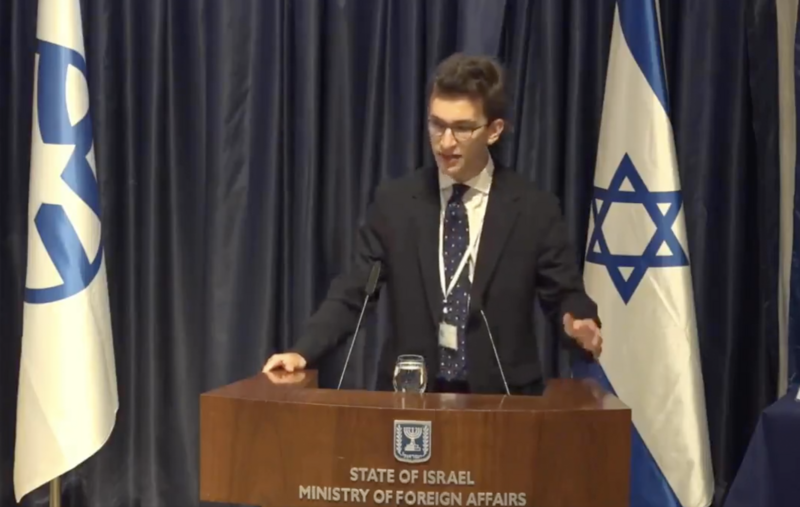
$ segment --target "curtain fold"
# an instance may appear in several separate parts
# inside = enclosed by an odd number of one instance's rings
[[[267,356],[289,346],[303,330],[305,320],[323,298],[332,277],[349,265],[356,231],[377,184],[432,162],[425,127],[425,86],[437,62],[456,50],[495,55],[505,64],[512,101],[511,128],[492,155],[560,197],[577,261],[583,260],[614,0],[308,0],[171,1],[165,0],[86,0],[82,1],[95,146],[100,184],[120,401],[117,426],[105,449],[65,477],[65,506],[188,506],[197,504],[198,402],[200,393],[258,372]],[[760,410],[776,396],[778,242],[777,75],[774,2],[769,0],[661,1],[664,47],[693,273],[718,496],[721,500],[738,467]],[[16,396],[25,269],[36,1],[0,0],[0,137],[0,505],[11,505]],[[344,385],[369,388],[374,383],[376,355],[390,333],[384,300],[358,341]],[[535,316],[547,376],[568,375],[567,358],[556,346],[555,326],[536,309]],[[329,386],[338,380],[346,345],[324,360],[321,379]],[[22,502],[32,506],[47,495],[42,490]]]

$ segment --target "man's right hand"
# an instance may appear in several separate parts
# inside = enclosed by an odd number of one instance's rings
[[[262,370],[264,373],[281,368],[288,372],[292,372],[302,370],[306,367],[307,362],[302,356],[296,353],[283,353],[281,354],[275,354],[269,358]]]

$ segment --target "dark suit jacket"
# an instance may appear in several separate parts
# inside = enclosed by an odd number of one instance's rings
[[[534,297],[538,294],[546,310],[558,311],[559,319],[567,311],[577,318],[597,318],[597,306],[585,293],[573,249],[569,245],[558,201],[554,196],[537,190],[531,182],[509,169],[496,165],[489,197],[471,290],[470,311],[466,328],[468,379],[471,391],[479,393],[505,393],[503,383],[479,309],[483,307],[492,331],[508,383],[515,392],[531,392],[531,386],[541,385],[542,376],[533,324]],[[377,191],[359,233],[353,269],[333,280],[326,299],[310,320],[308,329],[292,350],[301,354],[311,365],[354,331],[365,295],[365,287],[372,262],[381,260],[383,267],[378,291],[389,290],[392,336],[382,349],[378,372],[378,389],[391,391],[394,363],[399,354],[420,354],[426,358],[429,392],[438,373],[438,328],[442,306],[439,266],[440,194],[436,167],[425,167],[406,177],[383,184]]]

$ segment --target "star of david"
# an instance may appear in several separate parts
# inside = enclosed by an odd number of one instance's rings
[[[594,227],[588,244],[586,261],[605,266],[617,290],[625,304],[629,302],[649,268],[655,268],[689,266],[688,258],[672,227],[682,206],[682,196],[680,191],[653,192],[648,189],[628,155],[626,153],[617,169],[607,189],[595,187],[591,210],[594,221]],[[641,255],[620,255],[610,252],[603,230],[603,224],[613,203],[630,203],[643,205],[656,227],[656,231]],[[671,255],[657,255],[663,244],[668,245]],[[622,190],[622,185],[627,179],[633,190]],[[632,268],[628,278],[623,277],[622,268]],[[666,204],[664,212],[660,204]]]

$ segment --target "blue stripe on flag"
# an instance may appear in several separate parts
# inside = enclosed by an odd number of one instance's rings
[[[670,112],[664,67],[662,61],[661,43],[657,17],[654,0],[618,0],[620,22],[627,45],[655,94],[658,98],[667,114]]]
[[[800,158],[797,159],[795,167],[795,184],[793,214],[793,235],[791,259],[788,330],[788,365],[787,372],[789,385],[800,383],[800,253]],[[795,97],[796,117],[800,119],[800,34],[796,32],[795,39],[794,70],[795,82]],[[796,146],[800,146],[800,129],[797,129],[796,138]],[[798,11],[797,25],[800,26],[800,11]]]
[[[635,426],[632,423],[631,469],[630,478],[630,507],[681,507],[680,502],[654,459]],[[577,360],[572,366],[573,376],[577,378],[588,378],[596,380],[606,391],[617,395],[602,367],[599,363]]]

